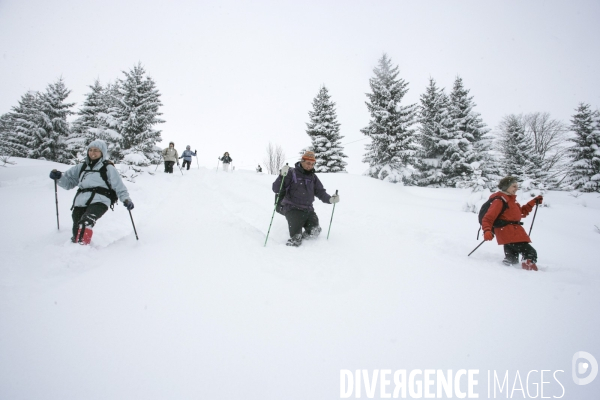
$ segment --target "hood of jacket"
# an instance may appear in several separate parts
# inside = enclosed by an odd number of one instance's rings
[[[102,162],[102,160],[107,160],[108,158],[108,151],[107,144],[102,140],[96,139],[89,144],[86,149],[86,155],[85,159],[86,163],[90,164],[92,162],[90,161],[88,153],[90,148],[97,148],[101,150],[102,154],[102,155],[98,161],[98,162]]]

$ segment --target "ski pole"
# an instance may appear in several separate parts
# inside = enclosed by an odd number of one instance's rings
[[[485,240],[483,240],[476,248],[471,251],[468,255],[469,256],[474,252],[484,243],[485,243]]]
[[[136,238],[136,240],[140,240],[139,239],[135,225],[133,219],[132,215],[131,210],[127,210],[129,211],[129,213],[133,227]]]
[[[155,169],[155,173],[157,171],[158,165],[159,165],[161,160],[162,160],[162,153],[159,159],[159,163],[158,161],[157,165]]]
[[[281,194],[283,183],[287,174],[287,171],[282,177],[280,188],[276,197],[276,199],[272,216],[266,237],[264,247],[266,247],[269,235],[273,220],[278,201],[279,197]],[[288,165],[287,162],[286,165]]]
[[[196,156],[197,164],[199,170],[199,164],[197,155]],[[197,150],[196,153],[197,154]]]
[[[220,160],[220,158],[218,158],[218,161],[216,171],[218,174],[218,167]]]
[[[538,207],[538,203],[536,199],[536,206],[534,214],[530,228],[528,236],[529,235],[530,237],[531,233],[535,219],[537,213]]]
[[[336,204],[334,202],[333,206],[332,215],[330,221],[330,223],[328,231],[327,240],[328,240],[332,223],[333,215],[334,215],[335,207]],[[338,193],[338,190],[336,190],[335,195],[339,194]]]
[[[183,174],[181,175],[184,175],[180,166],[178,162],[177,164],[178,168],[179,168],[181,173]]]
[[[56,207],[57,225],[57,229],[60,230],[59,221],[59,214],[58,205],[57,188],[57,181],[56,179],[54,180],[55,184],[55,195]]]

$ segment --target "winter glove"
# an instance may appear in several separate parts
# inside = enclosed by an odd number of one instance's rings
[[[286,163],[286,165],[282,167],[280,174],[283,176],[286,176],[288,172],[290,167]]]
[[[531,205],[532,207],[535,206],[537,204],[542,204],[543,198],[543,196],[542,195],[538,195],[527,204]]]
[[[124,201],[124,205],[129,211],[133,209],[134,209],[134,205],[132,201],[129,199],[128,199]]]
[[[331,195],[329,202],[332,204],[338,203],[340,200],[340,196],[336,194],[332,196]]]
[[[54,169],[50,172],[49,176],[51,179],[56,180],[60,179],[62,175],[62,172],[55,169]]]
[[[490,241],[492,240],[494,236],[492,232],[490,231],[485,231],[484,234],[484,240],[486,241]]]

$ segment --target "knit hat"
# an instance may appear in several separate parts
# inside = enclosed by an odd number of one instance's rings
[[[498,187],[500,190],[505,192],[511,185],[517,182],[516,178],[512,176],[508,176],[503,178],[499,181]]]
[[[304,160],[309,161],[316,162],[315,153],[311,151],[306,151],[302,157],[301,159]]]
[[[186,148],[188,150],[191,148],[190,145],[187,145]]]
[[[173,144],[174,147],[174,142],[169,142],[169,145]]]

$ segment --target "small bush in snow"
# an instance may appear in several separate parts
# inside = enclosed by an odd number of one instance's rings
[[[11,156],[0,156],[0,163],[2,163],[1,166],[6,167],[8,163],[8,165],[15,165],[16,163],[17,162],[9,161],[10,157]]]

